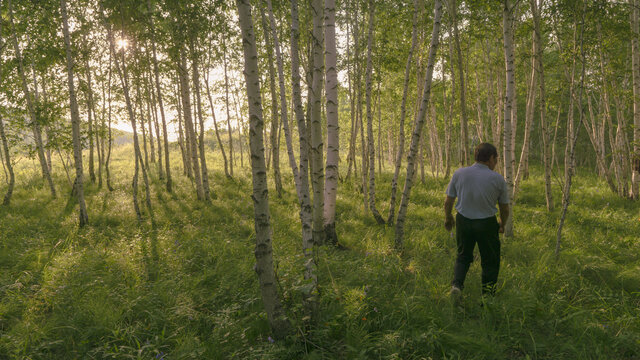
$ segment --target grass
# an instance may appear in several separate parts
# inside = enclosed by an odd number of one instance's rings
[[[197,202],[192,184],[181,173],[178,152],[172,154],[175,193],[167,194],[155,171],[151,170],[153,202],[157,227],[137,223],[130,195],[131,168],[130,144],[116,149],[113,167],[115,192],[86,183],[90,225],[78,231],[76,209],[67,196],[70,190],[62,169],[53,169],[60,195],[52,200],[30,159],[19,162],[18,181],[11,206],[0,208],[0,359],[231,359],[503,359],[639,359],[640,347],[640,206],[608,192],[605,184],[586,171],[580,171],[575,182],[559,260],[553,256],[559,211],[546,212],[540,170],[535,167],[531,178],[523,182],[515,211],[515,236],[502,242],[503,253],[498,296],[481,301],[479,260],[473,263],[467,280],[462,309],[453,309],[447,297],[455,254],[455,241],[443,228],[442,204],[447,181],[430,177],[415,186],[405,228],[406,253],[401,257],[393,251],[393,227],[378,226],[372,216],[364,213],[357,184],[348,181],[340,184],[337,207],[337,233],[347,250],[322,247],[316,252],[321,298],[318,315],[311,324],[302,320],[301,294],[303,264],[297,203],[290,174],[286,179],[286,194],[280,199],[270,192],[275,261],[282,298],[296,330],[285,340],[272,342],[253,267],[254,231],[250,173],[245,169],[233,179],[224,178],[221,160],[212,156],[209,163],[215,199],[209,204]],[[386,214],[392,174],[385,171],[378,179],[378,208]]]

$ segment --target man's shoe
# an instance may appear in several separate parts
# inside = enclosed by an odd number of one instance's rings
[[[461,290],[460,288],[454,285],[451,289],[449,295],[451,299],[454,306],[460,306],[461,304],[462,295]]]

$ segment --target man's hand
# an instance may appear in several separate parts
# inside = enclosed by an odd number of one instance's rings
[[[445,229],[450,232],[455,225],[455,221],[452,215],[450,214],[448,214],[445,219]]]
[[[452,215],[452,210],[455,199],[454,197],[447,196],[444,203],[445,221],[445,229],[450,232],[455,225],[455,221]]]
[[[499,232],[500,234],[504,234],[504,226],[500,221],[499,226]]]

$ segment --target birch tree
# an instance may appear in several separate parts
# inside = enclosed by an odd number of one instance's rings
[[[574,37],[573,56],[569,89],[569,93],[570,105],[567,118],[567,138],[565,152],[565,163],[562,205],[562,210],[557,231],[555,255],[558,259],[561,248],[562,231],[570,202],[571,189],[573,177],[575,170],[575,149],[580,127],[575,125],[574,116],[574,95],[575,87],[574,83],[575,71],[578,53],[581,64],[580,81],[578,95],[579,126],[584,115],[583,108],[583,94],[585,75],[584,27],[585,15],[587,6],[585,1],[581,16],[581,26],[579,40],[579,46],[576,36],[578,26],[576,18],[574,25]]]
[[[394,224],[395,214],[395,206],[398,178],[402,162],[404,151],[405,135],[404,124],[406,116],[406,107],[408,88],[410,76],[413,53],[415,49],[417,41],[417,35],[418,5],[418,0],[413,1],[414,8],[412,24],[413,24],[412,28],[411,45],[405,68],[405,72],[403,86],[403,95],[400,110],[400,114],[398,138],[398,151],[395,160],[394,176],[391,185],[391,193],[388,217],[387,218],[387,223]]]
[[[325,41],[326,75],[325,87],[326,95],[327,133],[327,152],[324,197],[324,228],[326,241],[336,245],[338,241],[335,229],[335,216],[339,174],[338,170],[339,154],[338,92],[336,35],[335,34],[335,0],[325,0],[325,6],[324,10],[325,18]]]
[[[21,82],[22,88],[31,122],[30,126],[33,132],[35,142],[36,146],[38,159],[41,166],[42,175],[49,186],[52,197],[56,199],[56,191],[46,160],[43,144],[41,128],[38,119],[33,98],[27,82],[26,73],[23,62],[21,49],[17,37],[17,32],[14,23],[13,9],[11,0],[8,1],[9,15],[9,23],[11,26],[13,34],[12,38],[17,62],[17,69]]]
[[[291,326],[283,310],[278,292],[273,264],[271,237],[272,233],[270,224],[269,205],[263,140],[262,136],[264,123],[262,116],[262,107],[260,95],[260,80],[257,61],[258,57],[251,13],[251,6],[249,0],[236,0],[239,20],[243,42],[246,87],[250,118],[250,136],[251,158],[253,191],[252,198],[254,205],[254,221],[256,236],[256,246],[255,250],[256,264],[255,269],[259,279],[262,298],[271,328],[276,338],[283,338],[289,331]]]
[[[503,147],[505,170],[505,178],[509,190],[509,194],[513,194],[514,183],[513,182],[513,162],[514,154],[512,146],[513,137],[512,136],[512,123],[513,107],[515,100],[514,51],[513,34],[514,14],[517,3],[515,5],[512,0],[503,0],[503,30],[504,54],[506,70],[506,96],[504,104],[504,114],[503,118],[504,124],[504,134]],[[505,226],[505,236],[509,237],[513,236],[513,203],[511,203],[509,211],[511,215]]]
[[[633,117],[634,121],[633,134],[633,164],[630,197],[637,200],[639,197],[640,171],[640,83],[640,50],[638,47],[639,25],[639,17],[638,0],[630,0],[631,10],[631,26],[632,34],[631,38],[632,52],[633,95]]]
[[[312,73],[310,107],[310,127],[311,141],[310,145],[311,159],[311,177],[313,185],[313,236],[315,244],[324,244],[324,222],[323,218],[324,198],[323,136],[322,135],[322,128],[321,109],[324,60],[323,53],[323,0],[312,0],[311,4],[313,17],[312,46]]]
[[[166,177],[166,189],[170,194],[172,191],[172,181],[169,154],[169,147],[168,136],[164,106],[162,91],[160,84],[160,78],[157,55],[156,42],[156,33],[153,19],[154,9],[152,1],[148,0],[147,3],[147,8],[149,12],[149,22],[151,41],[152,57],[153,63],[154,77],[158,104],[162,121],[163,136],[164,142],[165,169]]]
[[[82,149],[80,139],[80,120],[74,82],[74,72],[73,74],[74,60],[71,46],[66,5],[66,0],[60,0],[60,7],[63,23],[63,30],[66,52],[67,74],[69,93],[72,126],[75,169],[76,169],[76,177],[74,183],[74,191],[78,201],[79,209],[79,226],[82,227],[88,224],[88,215],[84,198],[83,177],[82,154]],[[9,6],[11,9],[11,0],[9,0]]]
[[[292,100],[296,121],[298,125],[300,163],[299,172],[299,185],[300,189],[299,196],[302,237],[302,245],[303,255],[305,259],[303,276],[309,286],[303,288],[303,298],[308,308],[312,309],[316,306],[317,290],[317,279],[314,247],[315,246],[312,229],[312,208],[310,196],[309,181],[309,142],[308,131],[301,99],[301,95],[299,65],[299,37],[298,0],[291,0],[291,65],[292,87]]]
[[[384,220],[377,210],[375,202],[375,148],[373,134],[372,81],[372,73],[373,69],[372,58],[373,39],[374,19],[374,13],[375,9],[373,0],[369,0],[369,24],[367,46],[367,64],[365,78],[366,76],[366,101],[367,123],[367,137],[368,159],[369,191],[368,205],[374,217],[379,224],[384,224]]]
[[[415,120],[412,133],[411,143],[407,160],[407,172],[402,196],[395,227],[395,247],[400,251],[403,247],[404,225],[409,202],[409,198],[415,175],[415,163],[419,150],[422,131],[429,107],[432,80],[439,40],[442,11],[442,4],[441,0],[435,0],[434,7],[433,28],[431,38],[425,79],[419,113]]]

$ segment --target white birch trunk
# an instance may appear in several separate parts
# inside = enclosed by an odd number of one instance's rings
[[[315,244],[324,244],[324,223],[323,219],[324,201],[324,176],[322,122],[321,111],[323,76],[324,71],[323,42],[323,0],[312,0],[313,25],[312,40],[312,55],[313,61],[311,95],[310,103],[311,115],[310,121],[311,139],[311,169],[313,188],[313,235]]]
[[[73,75],[73,69],[74,63],[71,46],[66,6],[66,0],[61,0],[60,5],[63,22],[63,30],[65,42],[67,69],[67,73],[69,92],[71,114],[74,155],[76,174],[74,185],[75,194],[78,200],[79,208],[79,226],[82,227],[88,224],[88,215],[84,198],[83,181],[82,152],[80,137],[80,120],[78,107],[75,90]],[[12,3],[9,1],[9,6]]]
[[[327,135],[327,152],[324,197],[324,210],[323,214],[324,222],[325,240],[333,244],[337,244],[338,240],[335,228],[335,223],[336,201],[338,188],[339,168],[338,170],[339,156],[339,148],[338,97],[337,56],[335,25],[335,0],[325,0],[325,6],[324,10],[325,20],[325,41],[326,75],[325,85],[326,97]]]
[[[414,0],[414,10],[412,24],[412,30],[411,45],[405,68],[405,72],[403,86],[403,95],[400,110],[400,114],[398,140],[398,150],[395,162],[394,176],[391,185],[391,193],[388,217],[387,218],[387,223],[393,224],[395,220],[395,207],[397,188],[398,177],[402,163],[402,159],[404,152],[405,135],[404,124],[406,116],[406,105],[411,66],[413,54],[417,43],[417,31],[418,7],[418,0]]]
[[[509,194],[513,194],[514,185],[513,180],[513,163],[514,155],[512,142],[513,138],[512,133],[515,129],[512,128],[513,105],[515,101],[514,53],[513,34],[513,18],[515,9],[512,0],[504,0],[503,13],[503,28],[504,52],[506,71],[506,96],[504,106],[504,142],[503,140],[504,149],[505,179],[509,190]],[[511,203],[510,208],[510,214],[509,219],[505,225],[505,236],[509,237],[513,236],[513,207]]]
[[[283,310],[278,292],[273,264],[272,246],[271,241],[272,232],[270,222],[268,193],[263,140],[262,136],[264,123],[262,116],[262,107],[260,95],[260,83],[258,68],[258,58],[251,14],[251,6],[249,0],[236,0],[238,15],[243,41],[245,69],[244,73],[245,77],[250,119],[250,142],[253,191],[252,198],[254,206],[256,241],[255,255],[256,259],[255,269],[258,276],[262,298],[271,328],[276,338],[284,338],[290,330],[290,324]]]
[[[413,128],[411,144],[407,160],[407,173],[406,177],[395,228],[395,246],[398,250],[402,249],[403,245],[404,226],[407,209],[415,172],[415,161],[419,150],[421,134],[422,130],[429,107],[431,87],[433,72],[437,50],[439,43],[439,35],[441,23],[442,7],[441,0],[435,0],[434,9],[433,28],[428,58],[427,70],[419,114],[416,118]]]
[[[367,48],[367,64],[365,76],[366,78],[366,101],[367,130],[368,165],[369,185],[369,191],[368,206],[378,224],[384,224],[384,220],[377,210],[375,202],[375,148],[373,130],[373,115],[372,92],[372,73],[373,69],[372,58],[373,39],[374,19],[374,4],[373,0],[369,0],[369,16]]]

